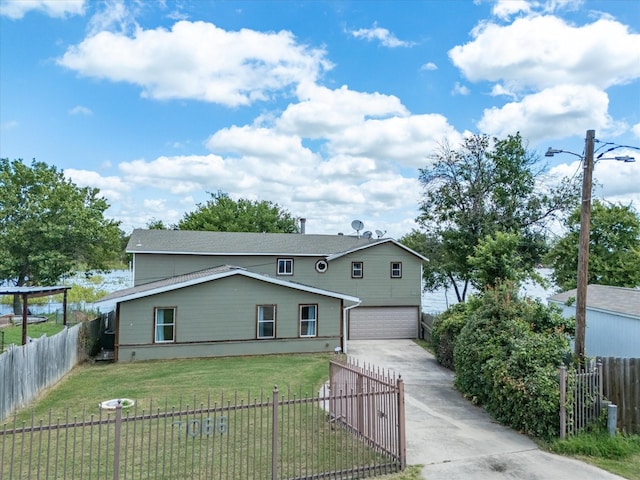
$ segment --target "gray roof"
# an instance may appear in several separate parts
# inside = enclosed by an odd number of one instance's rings
[[[132,232],[127,248],[127,253],[182,254],[211,255],[279,255],[302,256],[324,256],[334,258],[361,249],[384,243],[390,242],[426,261],[423,256],[390,238],[368,239],[362,237],[337,235],[225,232],[170,230],[151,230],[137,229]]]
[[[590,309],[620,314],[633,317],[640,318],[640,289],[618,287],[601,285],[588,285],[587,294],[587,308]],[[576,298],[577,290],[574,289],[551,296],[548,300],[559,303],[565,304],[570,297]]]
[[[359,304],[361,299],[352,296],[280,279],[249,271],[241,267],[224,265],[172,277],[132,287],[114,292],[102,298],[95,303],[100,306],[104,305],[109,307],[116,303],[149,296],[211,281],[235,275],[239,275],[290,288],[340,299]]]

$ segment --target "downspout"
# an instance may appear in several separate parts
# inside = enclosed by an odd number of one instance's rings
[[[362,302],[360,301],[356,304],[348,307],[344,307],[343,310],[343,353],[347,353],[348,352],[347,343],[348,332],[347,323],[347,311],[354,308],[359,306]]]

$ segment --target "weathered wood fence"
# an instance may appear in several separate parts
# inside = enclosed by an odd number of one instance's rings
[[[10,413],[26,405],[32,400],[44,389],[56,383],[77,364],[84,360],[84,354],[91,337],[97,336],[99,319],[88,322],[83,322],[72,327],[66,328],[57,334],[50,337],[45,336],[35,339],[21,346],[12,345],[0,355],[0,419],[7,417]]]
[[[602,363],[603,375],[603,392],[606,399],[617,406],[617,427],[620,431],[631,434],[640,433],[640,358],[625,358],[603,357],[597,359]]]

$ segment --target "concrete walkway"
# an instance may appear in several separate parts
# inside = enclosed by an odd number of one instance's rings
[[[609,480],[622,478],[582,462],[541,451],[531,439],[496,423],[482,408],[475,406],[461,396],[452,386],[453,373],[439,365],[431,354],[410,340],[385,340],[381,341],[348,341],[348,355],[358,361],[393,371],[404,379],[407,435],[407,460],[410,465],[421,464],[425,466],[422,472],[422,478],[430,480],[492,480],[497,479],[542,480],[586,479],[591,480]]]

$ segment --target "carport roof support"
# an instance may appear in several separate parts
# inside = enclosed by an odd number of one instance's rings
[[[21,295],[23,302],[22,340],[22,345],[26,344],[27,334],[27,323],[28,301],[28,297],[39,297],[53,295],[63,293],[63,325],[67,325],[67,314],[66,310],[67,298],[67,291],[72,287],[64,286],[43,286],[37,287],[31,286],[27,287],[23,286],[15,286],[13,287],[0,287],[0,295]]]

